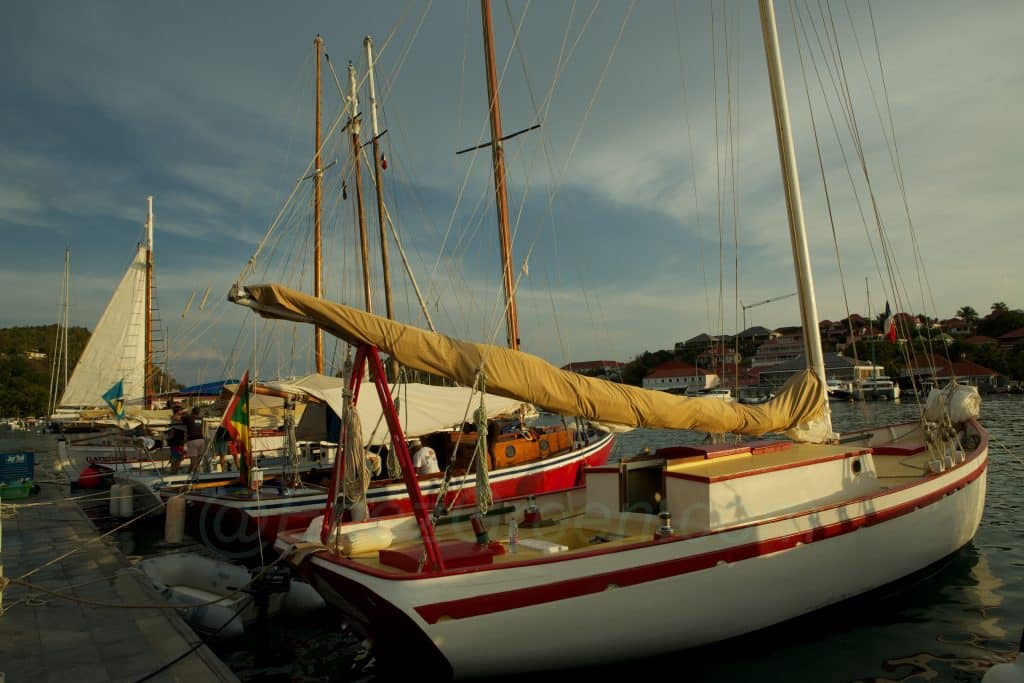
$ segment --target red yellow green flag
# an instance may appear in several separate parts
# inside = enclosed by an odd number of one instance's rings
[[[246,370],[241,379],[237,389],[230,401],[222,418],[222,425],[227,432],[231,440],[238,444],[241,461],[244,465],[242,475],[247,476],[250,463],[249,395],[249,385],[248,370]]]

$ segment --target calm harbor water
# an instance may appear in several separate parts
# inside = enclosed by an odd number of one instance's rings
[[[979,681],[990,664],[1015,657],[1024,621],[1024,522],[1020,516],[1024,471],[1024,396],[996,396],[983,399],[982,418],[991,434],[986,512],[974,542],[944,563],[908,581],[807,617],[718,645],[659,658],[571,673],[617,679],[666,666],[685,673],[686,680],[726,682],[762,679],[817,683],[864,681]],[[362,638],[338,613],[330,609],[302,622],[273,620],[261,631],[251,630],[243,642],[210,644],[243,681],[378,681],[386,679]],[[915,417],[919,410],[912,399],[900,402],[832,403],[834,425],[841,431]],[[116,535],[123,552],[139,557],[183,549],[164,546],[159,523]],[[613,459],[641,450],[696,438],[692,435],[638,429],[620,436]],[[0,434],[0,450],[31,449],[46,452],[55,447],[52,435]],[[679,609],[686,609],[685,597],[665,596],[679,601]],[[110,524],[97,511],[97,524]],[[535,674],[530,681],[549,679]]]

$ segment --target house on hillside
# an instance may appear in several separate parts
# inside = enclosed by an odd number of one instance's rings
[[[996,371],[967,360],[951,361],[938,355],[933,355],[922,358],[912,360],[905,369],[901,371],[901,378],[915,379],[918,384],[925,385],[933,383],[943,385],[954,379],[959,382],[975,386],[984,393],[1006,384]]]
[[[1012,346],[1024,342],[1024,328],[1018,328],[1018,329],[1005,333],[998,338],[998,343],[1003,346]]]
[[[972,346],[982,346],[991,344],[993,345],[999,342],[994,338],[982,335],[973,335],[963,340],[964,344]]]
[[[859,361],[841,354],[828,352],[824,354],[825,373],[827,378],[851,382],[884,373],[884,369],[867,361]],[[797,358],[766,367],[760,368],[760,382],[775,387],[780,387],[793,375],[807,368],[802,352]]]
[[[571,362],[561,367],[564,370],[593,377],[598,377],[617,380],[621,377],[621,373],[625,366],[625,363],[611,360],[595,360],[593,361]]]
[[[962,319],[956,317],[940,321],[939,325],[942,331],[953,336],[965,336],[971,334],[971,325]]]
[[[659,365],[643,378],[642,384],[643,388],[667,391],[675,393],[693,393],[718,386],[720,380],[718,375],[681,361],[668,361]]]
[[[744,387],[757,385],[761,383],[760,374],[762,368],[747,368],[732,364],[728,364],[718,369],[721,371],[719,386],[731,389],[734,395],[738,395],[738,389]]]
[[[702,352],[696,357],[697,365],[703,368],[717,369],[724,365],[736,365],[740,363],[742,359],[741,354],[732,348],[723,348],[719,346],[713,346]]]
[[[764,342],[774,338],[781,336],[778,332],[759,326],[752,326],[737,334],[741,341],[750,342],[756,344]]]
[[[769,366],[789,361],[802,356],[804,349],[802,334],[798,332],[788,332],[768,340],[760,346],[751,361],[751,367]]]

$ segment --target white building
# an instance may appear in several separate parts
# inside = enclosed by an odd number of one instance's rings
[[[709,389],[718,385],[720,381],[718,375],[680,361],[668,361],[658,366],[643,378],[643,388],[667,391],[675,393],[693,393]]]

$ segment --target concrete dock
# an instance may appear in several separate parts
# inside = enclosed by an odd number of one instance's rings
[[[161,608],[165,603],[110,539],[104,538],[76,502],[69,500],[69,486],[44,482],[39,493],[23,499],[3,501],[0,534],[0,562],[4,578],[26,580],[41,587],[82,600],[116,604],[123,607],[100,607],[34,591],[13,583],[3,592],[3,611],[0,615],[0,680],[5,683],[74,681],[78,683],[136,681],[238,681],[232,671],[203,644],[185,657],[181,657],[201,641],[173,609]],[[36,452],[36,480],[56,480],[49,454]],[[156,605],[152,608],[123,608],[127,605]],[[76,547],[77,552],[61,557]]]

